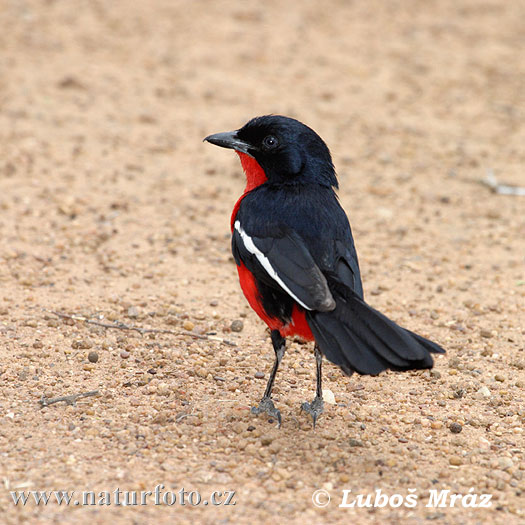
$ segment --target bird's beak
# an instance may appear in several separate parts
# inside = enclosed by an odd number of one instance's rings
[[[218,146],[235,150],[252,156],[249,150],[255,149],[248,143],[238,138],[236,130],[231,132],[224,132],[213,134],[208,136],[203,140]]]

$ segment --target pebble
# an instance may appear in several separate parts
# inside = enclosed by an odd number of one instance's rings
[[[497,374],[496,374],[494,378],[495,380],[499,382],[503,382],[505,381],[505,377],[503,375]]]
[[[169,395],[170,391],[170,388],[168,384],[164,382],[160,382],[157,387],[157,391],[159,395],[164,395],[162,396]]]
[[[460,359],[456,357],[452,357],[451,359],[450,357],[448,364],[449,368],[453,368],[456,369],[460,367],[461,363]]]
[[[505,470],[512,468],[514,464],[512,459],[508,457],[501,457],[499,458],[498,459],[498,465],[500,469]]]
[[[88,349],[92,348],[93,344],[92,343],[89,339],[84,339],[86,340],[76,340],[72,342],[71,347],[74,349]]]
[[[187,331],[192,331],[194,328],[195,327],[194,323],[188,320],[185,320],[183,323],[183,329]]]
[[[449,461],[450,465],[457,466],[459,466],[463,464],[463,461],[461,457],[457,456],[454,455],[449,458]]]
[[[139,312],[136,306],[130,306],[127,311],[127,316],[130,318],[136,318],[139,316]]]
[[[431,426],[432,429],[439,429],[443,427],[443,423],[440,421],[432,421],[430,426]]]
[[[456,399],[460,399],[464,396],[465,390],[461,388],[460,388],[453,391],[453,398]]]
[[[244,326],[244,324],[242,320],[233,320],[230,326],[231,331],[234,332],[240,332],[243,330]]]
[[[364,446],[362,441],[352,438],[350,438],[349,441],[349,445],[352,447],[362,447]]]
[[[123,349],[120,353],[120,357],[123,359],[128,359],[130,357],[130,353],[128,351],[124,350]]]
[[[255,379],[256,378],[259,379],[263,379],[265,376],[264,372],[258,371],[254,374]]]
[[[482,329],[480,332],[481,337],[488,338],[492,338],[493,336],[492,332],[488,330]]]
[[[453,433],[457,434],[461,432],[462,430],[462,425],[456,422],[452,422],[449,427],[449,430]]]
[[[245,425],[241,422],[238,422],[233,425],[233,429],[235,433],[239,434],[243,433],[245,429]]]
[[[483,450],[490,450],[490,441],[489,441],[483,437],[480,437],[478,444],[479,448]]]
[[[97,363],[99,359],[99,356],[97,352],[95,351],[91,351],[88,355],[88,361],[92,363]]]
[[[327,403],[333,405],[337,404],[336,403],[335,396],[333,392],[331,390],[327,389],[323,389],[322,393],[323,395],[323,400]]]
[[[481,397],[490,397],[491,394],[489,389],[485,386],[482,386],[476,393],[477,395]]]

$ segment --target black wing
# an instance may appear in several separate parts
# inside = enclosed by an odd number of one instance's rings
[[[334,241],[334,252],[333,259],[335,262],[333,265],[333,271],[327,268],[325,271],[330,275],[329,280],[343,285],[353,291],[356,295],[362,299],[364,298],[362,283],[360,273],[356,251],[351,238],[349,242],[343,242],[339,240]]]
[[[242,262],[257,279],[269,287],[286,293],[307,310],[328,311],[335,309],[335,302],[328,286],[327,280],[312,257],[304,242],[297,233],[286,227],[275,228],[272,236],[268,234],[264,237],[250,236],[244,231],[240,222],[236,220],[232,240],[232,251],[238,265]]]

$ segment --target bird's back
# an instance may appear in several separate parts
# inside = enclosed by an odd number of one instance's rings
[[[283,235],[285,231],[291,230],[301,238],[316,264],[327,279],[329,284],[349,286],[358,296],[363,297],[363,292],[357,255],[348,218],[340,205],[336,195],[332,188],[315,184],[267,184],[260,186],[245,196],[240,205],[237,217],[243,228],[250,236],[263,238]]]

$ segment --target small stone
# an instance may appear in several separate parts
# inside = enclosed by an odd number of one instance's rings
[[[327,389],[322,390],[323,399],[324,401],[329,404],[334,405],[336,404],[336,402],[334,394],[331,390]]]
[[[449,368],[451,368],[455,369],[459,368],[461,363],[460,359],[456,357],[452,357],[451,359],[450,357],[448,364]]]
[[[76,340],[72,342],[71,347],[74,349],[88,349],[92,348],[93,344],[92,343],[89,339],[84,339],[86,340]]]
[[[453,391],[453,398],[456,399],[460,399],[464,396],[465,392],[465,390],[461,388],[459,388]]]
[[[451,432],[457,434],[461,432],[462,430],[462,425],[456,422],[454,422],[450,424],[449,429]]]
[[[244,326],[244,324],[242,320],[233,320],[230,326],[231,331],[234,332],[240,332],[243,330]]]
[[[362,447],[364,446],[362,441],[352,438],[350,438],[349,441],[349,445],[352,447]]]
[[[493,336],[492,332],[488,330],[482,329],[480,332],[481,337],[488,338],[492,338]]]
[[[130,306],[127,311],[127,316],[130,318],[136,318],[139,316],[139,312],[136,306]]]
[[[491,447],[490,441],[489,441],[483,437],[480,437],[478,444],[479,448],[486,451],[486,450],[490,450],[490,445]]]
[[[43,347],[43,343],[39,340],[35,340],[33,344],[33,348],[38,349],[42,349]]]
[[[439,429],[443,427],[443,423],[440,421],[432,421],[431,424],[431,428],[434,429]]]
[[[123,349],[120,353],[120,357],[123,359],[128,359],[130,357],[130,353],[128,351],[124,350]]]
[[[169,395],[170,391],[169,385],[168,384],[164,382],[160,382],[157,386],[157,393],[164,396]]]
[[[505,470],[512,468],[514,464],[513,463],[512,459],[508,457],[502,457],[498,458],[498,465],[500,469]]]
[[[263,446],[267,446],[271,444],[273,440],[273,438],[269,436],[264,436],[262,437],[261,438],[261,443]]]
[[[255,379],[256,378],[259,379],[263,379],[265,376],[264,372],[258,371],[254,374]]]
[[[94,367],[93,364],[87,363],[83,365],[83,370],[88,371],[92,371]]]
[[[449,464],[455,466],[459,466],[463,464],[463,461],[461,457],[457,456],[451,456],[449,459]]]
[[[496,374],[494,378],[495,380],[499,382],[503,382],[505,381],[505,377],[503,375],[497,374]]]
[[[476,392],[478,396],[483,397],[490,397],[491,394],[489,389],[485,386],[483,386]]]
[[[195,327],[194,323],[188,320],[185,320],[183,323],[183,329],[187,331],[192,331],[194,328]]]
[[[86,89],[83,83],[73,76],[68,75],[62,78],[57,84],[58,88],[65,89],[82,90]]]
[[[243,433],[245,429],[245,425],[243,423],[239,422],[238,422],[232,426],[235,433],[239,434]]]
[[[88,355],[88,361],[92,363],[97,363],[99,359],[99,356],[97,352],[95,351],[90,351]]]

